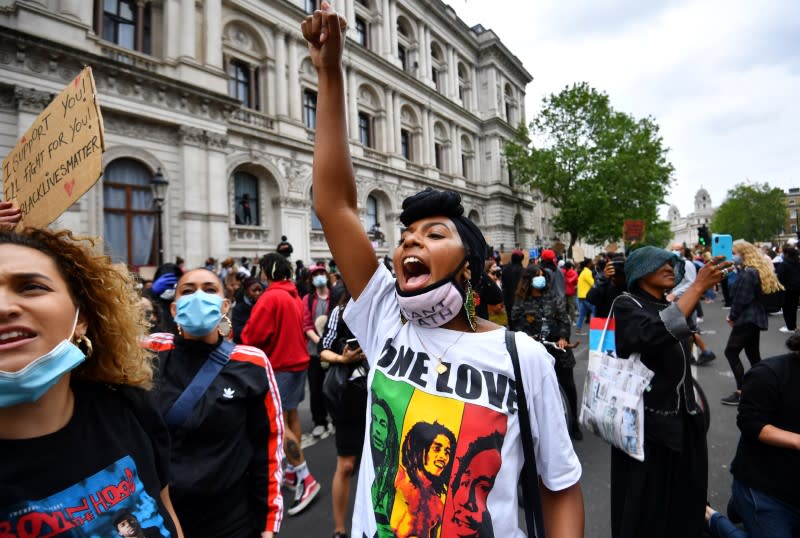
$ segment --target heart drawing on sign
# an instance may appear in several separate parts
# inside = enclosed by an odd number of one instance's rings
[[[72,178],[69,182],[65,182],[64,184],[64,188],[68,195],[69,196],[71,196],[73,190],[75,185],[75,178]]]

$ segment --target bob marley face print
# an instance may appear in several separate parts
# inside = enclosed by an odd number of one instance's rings
[[[451,516],[447,528],[449,535],[465,538],[488,538],[494,536],[490,514],[487,509],[487,498],[494,485],[496,477],[502,463],[500,449],[502,445],[503,437],[498,431],[490,435],[478,438],[471,442],[466,452],[458,461],[458,467],[450,489],[450,498],[452,502]]]
[[[447,467],[450,461],[452,448],[450,440],[444,435],[438,434],[434,439],[427,451],[424,462],[424,468],[427,473],[434,476],[440,476],[445,468]]]
[[[371,407],[372,418],[371,423],[371,436],[372,446],[379,451],[383,451],[386,446],[386,440],[388,433],[388,426],[389,418],[386,410],[377,403],[373,403]]]

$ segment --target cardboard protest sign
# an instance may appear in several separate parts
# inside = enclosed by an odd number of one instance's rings
[[[90,66],[86,67],[44,110],[4,160],[2,166],[4,199],[11,201],[22,211],[22,226],[44,227],[51,223],[93,186],[102,174],[102,153],[104,149],[103,123],[96,97],[96,89]]]

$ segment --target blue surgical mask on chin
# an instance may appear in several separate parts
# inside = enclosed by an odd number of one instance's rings
[[[36,402],[67,373],[83,362],[86,358],[85,354],[68,339],[64,339],[55,346],[52,350],[36,359],[17,372],[0,371],[0,408],[6,408],[25,403]],[[77,322],[79,309],[77,309],[70,338],[74,333]]]
[[[540,275],[532,278],[532,286],[536,289],[541,289],[545,288],[546,284],[546,277]]]
[[[221,309],[223,298],[218,295],[204,292],[198,290],[191,294],[182,296],[176,303],[176,312],[175,321],[180,328],[191,336],[198,337],[206,336],[216,329],[222,317]]]
[[[739,255],[733,255],[732,258],[733,263],[737,265],[741,265],[743,260],[742,261],[742,257]]]

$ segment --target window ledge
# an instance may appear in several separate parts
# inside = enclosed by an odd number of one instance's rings
[[[384,163],[388,162],[388,157],[384,154],[378,151],[363,145],[364,156],[370,159],[379,161]]]
[[[102,55],[116,61],[152,72],[157,72],[162,62],[154,57],[134,50],[128,49],[107,41],[95,36],[94,38],[99,48]]]
[[[273,118],[255,110],[241,107],[232,112],[230,119],[232,122],[249,127],[251,127],[265,131],[274,131],[275,129]]]
[[[230,238],[231,243],[253,243],[260,244],[265,242],[269,239],[270,233],[270,229],[262,226],[254,225],[247,225],[233,224],[229,226]]]

